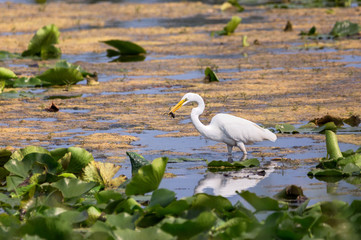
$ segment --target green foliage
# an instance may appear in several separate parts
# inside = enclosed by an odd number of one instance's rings
[[[83,80],[83,76],[81,72],[77,69],[73,67],[64,67],[54,66],[56,67],[47,70],[41,74],[37,76],[36,77],[41,80],[49,83],[52,85],[70,85],[75,84],[80,81]]]
[[[267,197],[258,196],[247,190],[237,194],[255,209],[249,210],[239,202],[233,205],[227,198],[202,193],[177,200],[175,192],[165,189],[157,189],[153,181],[160,182],[167,162],[167,158],[158,158],[151,163],[141,167],[125,188],[103,190],[93,179],[84,179],[85,169],[94,162],[91,154],[83,149],[75,148],[61,148],[50,151],[43,148],[30,146],[13,152],[0,148],[0,159],[8,173],[5,183],[6,188],[0,188],[0,239],[7,239],[360,239],[361,230],[359,226],[361,211],[361,201],[356,200],[349,204],[341,201],[321,202],[309,207],[307,201],[294,210],[289,209],[287,203]],[[142,190],[141,194],[151,191],[150,201],[143,201],[124,193],[124,190],[135,191],[134,188],[145,188],[141,185],[152,184],[152,189]],[[348,166],[350,160],[357,167],[361,166],[361,158],[357,157],[353,151],[344,152],[345,159],[337,164]],[[257,217],[259,212],[262,212],[262,221]],[[70,167],[74,173],[68,173]]]
[[[23,58],[24,57],[35,57],[33,56],[39,57],[44,60],[47,59],[56,58],[60,58],[61,54],[61,53],[60,49],[54,46],[54,45],[58,43],[58,41],[60,33],[58,29],[54,24],[50,24],[50,25],[45,26],[38,30],[31,40],[28,46],[28,49],[22,53]]]
[[[345,37],[354,35],[358,34],[361,30],[361,26],[359,24],[350,22],[351,21],[345,20],[347,21],[338,22],[337,21],[333,27],[333,28],[329,34],[335,37]]]
[[[0,80],[6,80],[10,79],[17,78],[16,74],[12,71],[6,68],[0,67]]]
[[[313,26],[313,27],[309,29],[310,30],[306,32],[302,31],[301,31],[300,35],[303,36],[314,36],[318,34],[315,26]]]
[[[129,41],[117,40],[108,40],[102,42],[104,43],[116,49],[117,50],[111,49],[107,49],[107,56],[111,58],[112,57],[119,57],[113,61],[116,61],[126,62],[131,61],[143,61],[145,58],[144,54],[146,54],[146,50],[142,47],[137,44],[134,43]]]
[[[146,193],[157,189],[163,177],[168,159],[164,157],[160,158],[154,159],[152,163],[141,167],[136,174],[132,177],[131,181],[127,184],[125,192],[128,195],[141,195]]]
[[[215,72],[210,68],[208,66],[205,70],[205,80],[208,82],[219,82],[219,79]]]
[[[243,12],[244,10],[244,9],[238,2],[238,0],[229,0],[225,2],[224,2],[221,7],[221,10],[224,11],[232,7],[233,7],[239,12]]]
[[[356,35],[361,31],[361,27],[359,24],[350,22],[351,21],[345,20],[347,21],[336,22],[333,27],[329,34],[319,34],[317,31],[315,26],[314,26],[307,32],[301,31],[300,35],[303,36],[307,36],[312,39],[326,39],[337,38],[348,37]]]
[[[354,131],[361,131],[361,127],[353,127],[351,128],[347,127],[347,128],[340,126],[336,126],[334,122],[328,122],[319,127],[317,127],[314,123],[310,122],[305,125],[301,126],[297,128],[294,125],[286,123],[282,124],[276,124],[275,127],[276,130],[281,133],[295,134],[300,133],[319,133],[323,134],[328,130],[336,132],[337,131],[342,132],[346,132],[351,130]]]
[[[241,18],[237,16],[233,16],[232,18],[223,29],[224,30],[212,32],[211,34],[212,36],[217,35],[229,35],[233,33],[240,23],[242,19]]]
[[[92,77],[96,77],[96,73],[92,74],[88,72],[79,66],[71,64],[66,61],[62,60],[57,62],[56,64],[41,74],[37,76],[33,77],[24,77],[18,78],[11,70],[4,68],[0,68],[0,94],[4,87],[38,87],[56,85],[68,85],[75,84],[85,78]],[[23,96],[24,94],[19,93],[15,92],[8,92],[0,95],[0,96],[8,98],[14,98]]]
[[[132,168],[132,175],[136,174],[141,167],[149,164],[151,163],[142,156],[134,152],[126,152],[130,160]]]
[[[361,148],[355,152],[351,150],[343,153],[340,150],[338,143],[336,134],[330,130],[325,130],[326,138],[326,142],[327,154],[329,158],[323,158],[320,162],[315,169],[311,170],[308,174],[309,177],[315,177],[320,180],[328,182],[336,182],[346,177],[355,176],[361,177]]]
[[[240,169],[248,167],[255,167],[260,166],[260,163],[258,159],[254,158],[250,158],[243,161],[235,162],[232,163],[224,161],[212,161],[207,164],[209,170],[213,172],[216,171],[227,171]]]

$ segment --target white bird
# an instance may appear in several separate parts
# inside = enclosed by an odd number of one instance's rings
[[[267,140],[274,142],[278,137],[270,131],[259,126],[253,122],[242,118],[227,114],[221,113],[214,116],[209,125],[205,125],[199,120],[199,116],[204,112],[205,106],[203,99],[200,95],[193,93],[186,93],[183,97],[170,111],[168,114],[174,117],[174,112],[178,110],[181,107],[191,102],[195,102],[199,105],[191,111],[191,119],[196,129],[205,137],[214,141],[223,142],[227,145],[228,154],[231,158],[233,146],[237,146],[243,153],[242,159],[247,158],[247,152],[245,146],[245,144]]]

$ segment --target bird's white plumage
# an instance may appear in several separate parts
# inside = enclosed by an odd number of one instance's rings
[[[248,144],[265,140],[276,141],[277,137],[276,135],[267,129],[265,129],[250,121],[245,119],[228,114],[221,113],[214,116],[209,125],[205,125],[200,122],[199,117],[203,112],[205,107],[203,99],[198,94],[190,93],[186,93],[179,103],[171,109],[170,113],[174,112],[182,106],[190,102],[194,102],[199,103],[197,107],[192,109],[191,116],[192,121],[196,129],[205,137],[219,142],[223,142],[227,144],[229,155],[232,151],[232,147],[237,146],[243,151],[244,155],[248,155],[247,154],[244,144]]]

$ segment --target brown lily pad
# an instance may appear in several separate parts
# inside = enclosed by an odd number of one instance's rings
[[[58,112],[59,110],[59,108],[52,102],[51,106],[50,107],[45,109],[46,111],[51,112]]]

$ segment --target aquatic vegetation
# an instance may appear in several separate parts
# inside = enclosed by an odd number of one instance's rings
[[[260,163],[258,159],[254,158],[250,158],[242,161],[233,162],[219,161],[212,161],[208,163],[207,164],[208,170],[212,171],[210,172],[223,171],[229,171],[236,170],[244,168],[252,167],[256,167],[260,166]]]
[[[19,58],[22,56],[20,55],[15,53],[11,53],[7,51],[0,51],[0,60],[3,60],[15,58]]]
[[[315,26],[314,26],[307,31],[308,32],[301,31],[299,35],[304,36],[313,36],[318,35],[317,30]]]
[[[351,21],[343,21],[341,22],[336,22],[331,31],[329,34],[335,37],[345,37],[354,35],[358,34],[361,30],[361,26],[359,24],[350,22]]]
[[[45,85],[71,85],[83,80],[85,76],[90,75],[89,73],[88,73],[78,66],[68,63],[65,61],[59,61],[59,62],[55,64],[56,65],[52,67],[36,77],[41,80],[44,84]]]
[[[208,66],[205,70],[205,76],[204,80],[207,82],[219,82],[219,79],[215,72],[210,68]]]
[[[298,133],[323,133],[327,130],[337,131],[344,132],[352,131],[354,132],[361,131],[361,127],[359,127],[360,121],[359,116],[353,115],[349,117],[345,118],[331,116],[326,114],[324,117],[318,118],[313,119],[306,124],[299,127],[295,127],[294,125],[286,123],[280,124],[275,124],[275,128],[278,132],[283,133],[297,134]],[[350,126],[346,126],[346,124]]]
[[[242,46],[245,47],[251,46],[250,45],[247,40],[247,36],[243,36],[242,41]]]
[[[345,20],[347,21],[336,22],[333,27],[331,31],[327,34],[322,34],[318,33],[316,27],[314,26],[307,32],[302,31],[299,35],[303,36],[307,36],[312,39],[331,39],[336,38],[334,39],[345,37],[350,37],[356,35],[361,31],[361,27],[359,24],[350,22],[351,21]]]
[[[123,62],[132,61],[143,61],[145,58],[145,54],[147,53],[145,49],[139,45],[129,41],[117,40],[108,40],[102,42],[104,43],[116,49],[117,50],[111,49],[107,49],[107,57],[119,57],[112,61],[119,61]]]
[[[0,68],[0,86],[4,86],[1,90],[6,87],[11,87],[15,88],[20,87],[39,87],[57,85],[71,85],[83,80],[85,78],[92,78],[97,80],[96,72],[92,74],[86,71],[78,65],[74,65],[63,60],[58,62],[53,66],[39,75],[32,77],[24,77],[18,78],[16,74],[10,70],[6,68]],[[2,92],[1,96],[6,96]]]
[[[44,60],[56,58],[60,58],[61,54],[61,50],[54,45],[59,43],[59,39],[60,33],[58,29],[54,24],[50,24],[39,29],[30,41],[28,47],[28,49],[21,54],[24,57],[39,57]]]
[[[225,2],[221,5],[221,11],[225,11],[229,9],[234,8],[239,12],[243,12],[245,10],[244,7],[243,7],[239,4],[238,0],[229,0]]]
[[[326,139],[327,157],[320,160],[320,163],[316,167],[316,168],[309,172],[307,176],[314,177],[320,180],[327,181],[335,182],[340,180],[346,177],[355,176],[361,176],[361,147],[355,152],[351,150],[342,153],[339,147],[336,134],[330,130],[325,130]]]
[[[223,30],[211,32],[211,36],[217,35],[221,36],[222,35],[229,35],[233,33],[241,22],[242,19],[241,18],[237,16],[233,16],[232,18],[223,29]]]
[[[293,27],[292,23],[288,20],[286,24],[284,29],[283,30],[283,31],[288,32],[293,31]]]
[[[258,239],[262,238],[273,239],[281,238],[296,239],[338,238],[357,239],[361,234],[359,223],[361,211],[361,200],[355,200],[350,204],[341,201],[321,202],[308,207],[308,201],[298,204],[296,209],[291,209],[288,203],[268,197],[262,197],[248,191],[237,192],[239,196],[252,207],[247,209],[240,201],[234,204],[222,196],[214,196],[202,193],[179,199],[174,192],[167,189],[158,189],[158,185],[163,175],[168,158],[159,158],[150,163],[139,168],[130,181],[125,181],[125,176],[113,177],[119,166],[108,163],[95,162],[91,154],[84,149],[74,147],[57,149],[49,151],[41,147],[31,146],[14,151],[0,148],[0,179],[3,186],[0,190],[0,206],[3,211],[0,215],[0,237],[9,239],[29,239],[33,238],[56,239],[117,239],[121,238],[134,239],[144,238],[149,239],[188,239],[192,238],[217,239],[228,239],[237,238]],[[291,186],[287,191],[299,196],[303,195],[301,191]],[[132,194],[143,194],[149,192],[153,193],[140,197]],[[148,189],[148,182],[153,186]],[[258,216],[262,214],[262,221]],[[117,186],[110,184],[116,182]],[[281,191],[280,196],[285,195]]]

